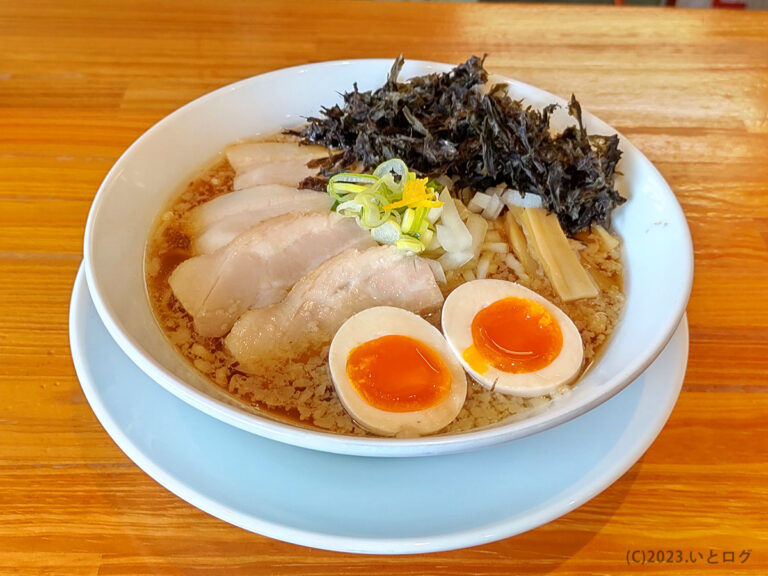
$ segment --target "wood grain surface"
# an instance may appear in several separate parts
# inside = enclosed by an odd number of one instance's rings
[[[768,575],[768,13],[495,4],[156,0],[110,1],[0,0],[0,574],[127,575],[172,574],[417,574],[421,575],[602,574]],[[487,68],[564,96],[575,92],[584,106],[625,134],[654,162],[675,191],[688,217],[695,248],[695,281],[689,305],[690,358],[682,395],[667,425],[645,456],[610,488],[570,514],[530,532],[500,542],[464,550],[410,557],[353,556],[290,545],[241,530],[197,510],[155,483],[117,448],[98,422],[81,392],[70,358],[67,329],[69,293],[82,255],[82,237],[89,206],[102,178],[130,143],[159,119],[191,99],[238,79],[300,63],[355,57],[393,57],[402,52],[408,58],[459,63],[472,54],[488,53]],[[627,565],[627,550],[679,550],[697,562]]]

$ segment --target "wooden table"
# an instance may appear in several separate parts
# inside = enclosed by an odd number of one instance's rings
[[[486,4],[136,0],[129,2],[0,0],[0,574],[441,574],[768,574],[768,90],[768,13]],[[279,542],[235,528],[192,507],[154,482],[119,450],[99,424],[83,396],[70,359],[67,329],[69,293],[82,256],[82,234],[89,206],[102,178],[128,145],[155,122],[189,100],[238,79],[299,63],[354,57],[393,57],[402,52],[406,57],[459,63],[472,54],[488,53],[487,68],[565,96],[575,92],[585,107],[627,135],[658,167],[674,189],[688,217],[695,247],[696,277],[689,305],[690,359],[683,391],[666,428],[645,455],[625,476],[580,509],[535,530],[497,543],[458,551],[411,557],[366,557],[320,551]],[[688,563],[627,565],[628,550],[681,550]]]

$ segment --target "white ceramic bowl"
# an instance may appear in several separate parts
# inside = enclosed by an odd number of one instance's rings
[[[623,316],[598,362],[571,392],[534,415],[466,433],[410,439],[362,438],[310,431],[260,415],[222,391],[200,374],[171,346],[154,319],[146,294],[143,266],[145,244],[157,214],[187,180],[231,142],[273,133],[302,123],[304,117],[317,114],[321,106],[340,101],[339,92],[350,90],[355,81],[362,91],[382,85],[392,62],[388,60],[351,60],[307,65],[271,72],[227,86],[191,102],[153,126],[124,153],[102,183],[91,208],[85,232],[84,254],[87,283],[98,312],[112,337],[135,364],[166,390],[210,416],[264,437],[316,450],[366,456],[418,456],[458,452],[496,444],[529,435],[572,419],[615,395],[645,370],[666,345],[682,317],[691,288],[693,272],[692,244],[685,217],[670,188],[649,161],[624,138],[620,141],[623,154],[617,186],[630,200],[615,212],[613,223],[623,240],[626,304]],[[507,82],[512,95],[538,107],[565,100],[514,80],[494,78]],[[451,69],[449,65],[407,60],[400,78]],[[590,132],[608,134],[616,131],[585,112],[584,119]],[[553,125],[560,130],[570,122],[564,107],[554,115]]]

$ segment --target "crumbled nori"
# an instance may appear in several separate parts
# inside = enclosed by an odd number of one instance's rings
[[[506,84],[496,84],[486,91],[482,88],[488,78],[482,59],[475,56],[447,73],[416,77],[404,83],[396,82],[404,61],[401,56],[396,59],[384,85],[375,91],[360,92],[355,83],[353,91],[343,94],[343,106],[322,107],[321,117],[309,117],[306,126],[292,133],[300,135],[304,143],[317,143],[342,152],[326,161],[324,169],[326,175],[357,165],[369,169],[388,159],[401,157],[411,169],[432,177],[446,174],[456,181],[455,191],[465,202],[473,192],[504,183],[523,192],[540,195],[546,208],[556,213],[563,229],[571,236],[594,222],[609,226],[611,210],[625,201],[614,187],[615,167],[621,155],[618,136],[589,136],[583,126],[580,105],[572,95],[568,110],[578,123],[555,135],[550,134],[550,116],[557,106],[552,104],[539,111],[509,97]]]
[[[308,176],[301,181],[296,188],[302,189],[313,190],[321,192],[326,192],[328,183],[328,179],[324,177],[320,176]]]

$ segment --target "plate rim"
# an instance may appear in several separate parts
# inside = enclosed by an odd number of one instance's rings
[[[677,374],[669,376],[671,384],[666,402],[659,405],[658,418],[645,437],[629,439],[633,448],[604,470],[599,482],[592,481],[578,487],[575,494],[561,494],[559,505],[537,510],[523,519],[513,517],[486,525],[418,539],[412,537],[394,538],[356,537],[333,535],[293,527],[245,514],[227,505],[222,505],[199,491],[185,479],[180,479],[144,454],[125,431],[115,422],[100,395],[97,384],[91,378],[84,341],[87,321],[86,314],[89,301],[93,305],[81,265],[73,285],[69,314],[69,336],[74,366],[83,391],[95,415],[107,433],[128,458],[163,487],[190,504],[210,515],[246,530],[294,544],[340,552],[364,554],[413,554],[444,551],[485,544],[528,531],[562,516],[579,507],[606,489],[628,471],[644,454],[661,432],[673,410],[681,390],[686,370],[689,348],[689,336],[687,320],[685,314],[672,338],[681,346],[678,356],[673,359]],[[324,458],[334,458],[334,454],[307,450]],[[211,425],[225,427],[228,423],[212,418]],[[397,465],[398,459],[384,459],[386,465]],[[181,403],[181,410],[195,410],[191,406]],[[120,354],[127,356],[112,339]],[[99,314],[95,320],[104,326]],[[542,433],[554,433],[555,428]],[[366,458],[361,456],[345,456],[352,458]],[[263,442],[275,442],[265,438]],[[446,454],[444,458],[456,457]]]

